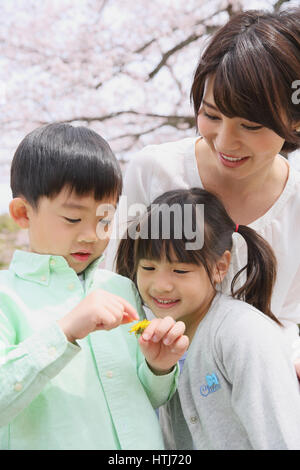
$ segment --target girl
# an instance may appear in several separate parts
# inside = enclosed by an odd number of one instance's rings
[[[152,311],[156,317],[184,322],[190,344],[179,381],[178,390],[169,403],[161,409],[160,417],[167,449],[300,449],[300,397],[297,377],[287,351],[281,325],[271,311],[270,303],[276,274],[276,262],[271,247],[255,231],[244,225],[237,226],[228,215],[222,203],[213,195],[202,189],[170,191],[157,198],[141,218],[133,237],[132,225],[128,228],[127,238],[122,240],[117,254],[117,269],[119,273],[128,276],[136,283],[143,301]],[[248,264],[236,275],[231,284],[231,297],[217,289],[228,271],[233,235],[236,231],[244,238],[248,251]],[[160,340],[155,318],[142,334],[142,341]],[[242,271],[246,270],[246,281],[238,288],[237,281]],[[201,239],[201,233],[203,237],[202,246],[195,247],[190,243]],[[204,206],[204,225],[199,211]],[[165,213],[162,208],[170,208]],[[152,337],[156,328],[156,338]]]
[[[300,8],[279,13],[272,13],[260,11],[246,11],[235,16],[216,33],[203,53],[197,66],[191,91],[198,131],[200,136],[188,138],[175,142],[148,146],[133,158],[126,171],[123,194],[127,197],[127,207],[139,202],[147,206],[159,195],[172,189],[200,187],[218,195],[230,216],[235,222],[253,228],[270,243],[277,259],[277,278],[272,297],[272,311],[284,326],[291,345],[299,338],[297,323],[300,323],[300,255],[298,237],[300,230],[300,175],[279,152],[287,152],[300,148],[300,115],[299,92],[300,64]],[[239,239],[234,241],[231,266],[222,290],[229,292],[232,279],[246,262],[247,250],[245,242]],[[107,267],[111,269],[119,240],[115,240],[107,250]],[[121,198],[117,219],[125,216]]]

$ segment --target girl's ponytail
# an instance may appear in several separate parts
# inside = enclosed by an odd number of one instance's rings
[[[247,265],[242,268],[234,277],[231,284],[231,292],[233,297],[245,301],[258,309],[271,318],[280,325],[281,324],[271,311],[271,300],[272,292],[276,277],[276,270],[277,264],[275,256],[271,247],[259,234],[249,227],[244,225],[239,225],[237,231],[244,237],[248,250],[248,260]],[[234,286],[239,276],[246,268],[247,272],[247,279],[242,287],[234,292]]]

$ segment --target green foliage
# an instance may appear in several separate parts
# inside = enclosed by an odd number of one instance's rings
[[[19,227],[17,225],[11,218],[8,214],[3,214],[5,215],[0,215],[0,233],[3,234],[7,233],[11,233],[19,231]]]
[[[14,221],[10,217],[8,214],[0,215],[0,269],[7,269],[13,254],[16,248],[19,248],[18,244],[18,234],[20,233],[20,229]]]

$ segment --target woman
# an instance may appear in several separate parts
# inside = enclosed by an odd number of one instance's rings
[[[295,98],[295,81],[300,78],[300,8],[292,11],[272,14],[260,11],[246,11],[235,16],[214,35],[202,56],[196,70],[191,92],[200,137],[183,139],[177,142],[147,146],[131,160],[126,173],[123,194],[127,196],[127,207],[137,202],[147,205],[160,194],[171,189],[200,187],[216,194],[222,201],[231,218],[238,224],[248,225],[254,229],[270,243],[276,255],[278,266],[278,272],[272,300],[272,311],[284,326],[288,341],[292,345],[299,338],[300,308],[300,253],[298,239],[300,231],[300,173],[289,166],[288,162],[279,152],[289,152],[300,147],[300,105]],[[239,234],[235,234],[233,256],[227,284],[221,287],[226,292],[235,273],[247,263],[246,244]],[[111,268],[116,249],[116,241],[109,246],[107,266]],[[121,205],[119,215],[123,210]]]

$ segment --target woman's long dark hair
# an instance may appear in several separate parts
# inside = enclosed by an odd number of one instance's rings
[[[212,269],[226,250],[232,251],[232,236],[237,226],[229,216],[220,200],[214,195],[203,189],[193,188],[186,190],[175,190],[167,192],[155,199],[148,208],[146,213],[128,227],[127,237],[121,240],[116,257],[116,268],[118,273],[128,277],[136,283],[136,274],[140,259],[149,259],[158,260],[165,258],[171,262],[175,258],[180,262],[201,265],[205,268],[213,287]],[[276,277],[276,259],[270,245],[258,234],[252,229],[243,225],[239,225],[239,233],[244,237],[248,250],[248,263],[235,276],[231,285],[232,296],[249,303],[280,324],[279,320],[271,313],[271,296]],[[246,269],[247,278],[242,287],[235,289],[236,283],[239,277]],[[187,248],[187,243],[194,244],[201,239],[203,243],[195,249]],[[204,225],[200,220],[203,213],[198,208],[204,208]],[[190,226],[187,231],[187,222]]]
[[[271,129],[285,140],[282,150],[288,152],[293,151],[300,147],[300,132],[292,128],[300,122],[300,109],[297,97],[292,98],[295,91],[292,87],[300,76],[300,7],[279,12],[258,11],[252,10],[239,13],[235,15],[213,35],[201,57],[195,71],[193,83],[191,89],[191,99],[193,103],[196,119],[202,102],[206,79],[214,76],[214,100],[221,113],[231,118],[237,116],[260,124]]]

